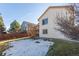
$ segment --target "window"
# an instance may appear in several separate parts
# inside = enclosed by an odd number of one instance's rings
[[[48,18],[46,18],[42,20],[42,25],[48,24]]]
[[[79,20],[76,20],[76,22],[79,22]]]
[[[47,34],[48,32],[48,30],[47,29],[43,29],[43,34]]]

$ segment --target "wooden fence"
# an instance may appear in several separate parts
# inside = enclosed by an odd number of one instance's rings
[[[26,33],[10,33],[8,34],[0,34],[0,41],[4,40],[15,39],[17,38],[28,37],[28,34]]]

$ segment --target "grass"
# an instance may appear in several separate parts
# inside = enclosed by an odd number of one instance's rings
[[[48,54],[47,52],[47,56],[79,56],[79,43],[77,42],[73,42],[65,40],[57,39],[53,39],[52,41],[54,42],[54,46],[53,44],[49,49]],[[5,42],[1,42],[0,45],[0,56],[2,56],[2,52],[7,49],[10,48],[9,43]]]
[[[54,45],[50,47],[48,52],[47,55],[50,56],[79,56],[79,43],[77,42],[72,42],[59,39],[55,39],[51,41],[55,42],[54,43]]]
[[[2,52],[10,47],[9,44],[10,43],[0,43],[0,56],[4,56],[2,54]]]

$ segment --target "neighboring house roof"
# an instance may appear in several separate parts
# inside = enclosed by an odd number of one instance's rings
[[[49,6],[46,10],[38,19],[38,22],[40,18],[51,8],[69,8],[73,5],[69,5],[65,6]]]
[[[25,21],[23,21],[23,23],[21,25],[21,31],[28,30],[28,26],[31,25],[36,25],[36,24]]]

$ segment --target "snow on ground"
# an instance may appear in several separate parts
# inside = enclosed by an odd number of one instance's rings
[[[10,42],[10,46],[14,46],[4,51],[3,53],[4,55],[6,52],[6,56],[45,56],[48,51],[48,50],[51,44],[52,46],[53,44],[53,42],[46,41],[40,40],[42,39],[37,40],[27,39],[29,40],[25,39],[27,40],[22,40]],[[40,43],[39,44],[39,42],[40,42]]]

